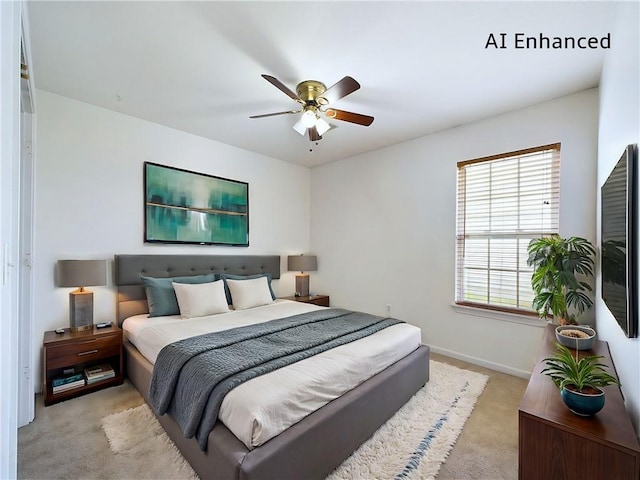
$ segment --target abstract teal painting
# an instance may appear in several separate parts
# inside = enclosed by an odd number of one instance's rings
[[[204,244],[210,245],[249,246],[248,183],[161,165],[145,161],[144,168],[145,211],[145,242]]]

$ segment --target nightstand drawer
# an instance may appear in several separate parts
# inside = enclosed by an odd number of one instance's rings
[[[303,303],[308,303],[320,306],[326,307],[330,307],[330,297],[327,295],[316,295],[312,296],[296,296],[280,297],[284,299],[295,301]]]
[[[47,367],[51,369],[87,362],[115,355],[120,355],[121,349],[120,337],[116,335],[106,337],[92,338],[76,342],[70,342],[56,346],[51,346],[46,349],[46,357]]]
[[[320,306],[329,307],[329,297],[327,296],[319,296],[317,297],[313,297],[307,301],[305,302],[312,304]]]

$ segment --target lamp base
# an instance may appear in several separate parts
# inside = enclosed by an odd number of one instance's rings
[[[93,292],[85,290],[77,290],[69,293],[69,299],[70,321],[71,331],[81,331],[91,329],[93,328]]]
[[[309,296],[309,274],[297,274],[296,277],[296,292],[297,296]]]

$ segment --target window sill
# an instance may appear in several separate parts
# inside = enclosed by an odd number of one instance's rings
[[[488,318],[496,320],[512,322],[534,327],[543,328],[547,326],[548,322],[538,318],[525,315],[521,315],[514,313],[505,312],[480,308],[464,305],[453,304],[452,307],[457,313]]]

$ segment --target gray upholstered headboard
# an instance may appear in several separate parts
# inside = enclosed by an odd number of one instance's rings
[[[114,281],[117,288],[117,317],[119,326],[124,319],[137,314],[148,313],[148,306],[145,293],[140,281],[140,275],[155,277],[167,277],[204,274],[211,273],[226,273],[240,275],[248,275],[260,273],[271,273],[273,279],[280,279],[280,255],[179,255],[129,254],[129,255],[114,255]]]

